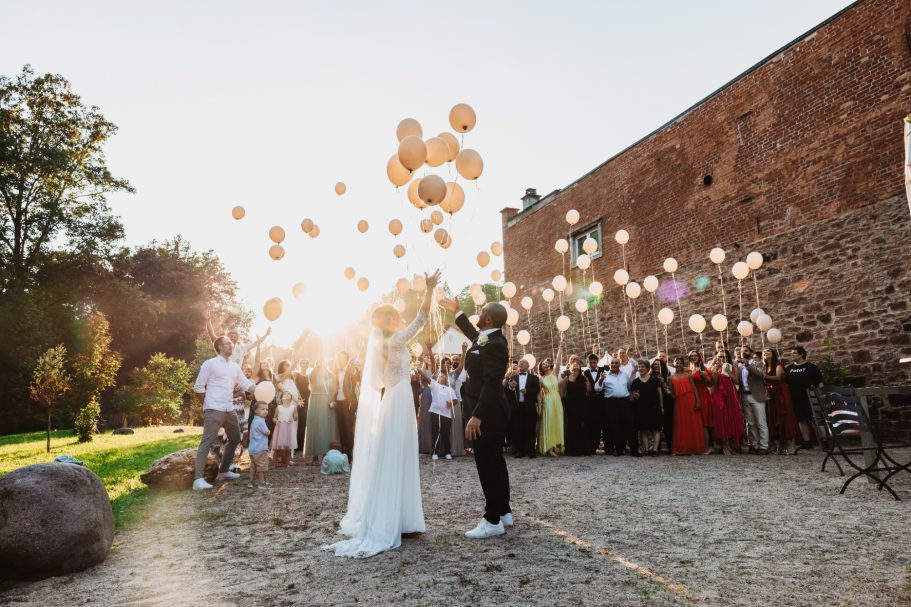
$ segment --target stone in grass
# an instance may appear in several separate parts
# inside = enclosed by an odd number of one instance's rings
[[[87,467],[66,463],[48,463],[25,466],[0,477],[0,571],[7,571],[13,579],[39,579],[83,570],[104,561],[111,547],[114,536],[113,515],[109,497],[100,479]]]
[[[118,428],[114,430],[113,430],[112,434],[115,435],[132,435],[136,432],[131,428]]]
[[[182,428],[178,428],[174,430],[173,433],[183,433],[186,431]]]
[[[188,448],[165,456],[155,461],[140,477],[143,483],[154,489],[164,489],[177,490],[190,489],[195,479],[195,464],[197,449],[193,448]],[[218,474],[220,462],[220,458],[209,453],[203,478],[210,482],[214,480]]]

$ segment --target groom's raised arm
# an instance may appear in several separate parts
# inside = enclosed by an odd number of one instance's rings
[[[482,371],[482,386],[473,415],[483,422],[490,419],[491,415],[495,415],[498,407],[502,407],[502,403],[505,398],[505,394],[502,382],[509,358],[508,348],[503,340],[495,339],[481,349]]]
[[[455,318],[455,323],[463,334],[470,340],[473,342],[478,339],[479,333],[477,329],[463,312],[458,311]]]

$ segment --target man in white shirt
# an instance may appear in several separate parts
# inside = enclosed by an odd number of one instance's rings
[[[618,349],[616,359],[619,359],[620,365],[620,370],[628,376],[631,383],[638,373],[638,364],[636,360],[628,355],[628,347],[622,347]]]
[[[229,470],[241,437],[238,419],[234,411],[234,396],[236,388],[240,387],[243,392],[252,392],[256,386],[253,381],[245,377],[239,365],[231,360],[234,345],[228,336],[221,336],[214,340],[214,347],[218,355],[205,361],[202,365],[194,386],[194,391],[203,406],[204,422],[202,439],[196,455],[194,490],[212,489],[212,485],[205,481],[204,476],[205,466],[211,446],[219,440],[218,433],[220,429],[224,428],[228,438],[228,442],[223,451],[219,477],[223,480],[235,480],[240,475]]]
[[[255,348],[265,340],[271,333],[271,326],[269,326],[263,336],[252,342],[242,344],[240,340],[240,335],[238,330],[234,328],[230,329],[226,332],[227,337],[231,340],[234,345],[230,359],[233,362],[242,365],[247,352]],[[214,342],[218,338],[211,321],[211,314],[207,309],[204,314],[206,322],[206,329],[210,339]]]
[[[630,451],[630,455],[638,457],[638,438],[635,428],[629,390],[632,380],[630,376],[621,370],[619,352],[617,357],[611,361],[608,373],[602,372],[598,381],[595,386],[595,390],[602,393],[605,399],[607,414],[611,431],[611,441],[605,441],[605,454],[612,453],[617,456],[622,456],[628,443]]]

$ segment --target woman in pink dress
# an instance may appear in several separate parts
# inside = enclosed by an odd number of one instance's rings
[[[700,353],[695,350],[691,350],[688,355],[690,373],[699,395],[700,402],[702,403],[701,412],[702,423],[704,431],[704,442],[707,446],[705,454],[711,453],[711,432],[714,425],[711,389],[715,386],[715,378],[711,371],[707,368]]]
[[[672,454],[677,455],[705,454],[706,448],[700,409],[702,404],[693,379],[685,370],[683,357],[677,357],[674,362],[676,371],[670,378],[671,386],[674,393],[674,428],[672,434]]]
[[[715,440],[721,444],[722,452],[726,455],[732,455],[732,449],[739,449],[741,439],[744,433],[744,424],[739,397],[731,377],[732,369],[731,364],[724,362],[716,373],[716,385],[712,397],[713,416],[714,426],[713,430]]]

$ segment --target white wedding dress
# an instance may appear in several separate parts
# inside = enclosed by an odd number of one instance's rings
[[[385,340],[381,331],[373,330],[368,345],[357,415],[347,512],[340,524],[340,532],[350,538],[324,547],[339,556],[365,558],[400,546],[402,533],[425,532],[420,483],[417,429],[413,396],[410,380],[410,356],[406,345],[420,330],[426,322],[426,314],[420,311],[414,321],[403,330]]]

